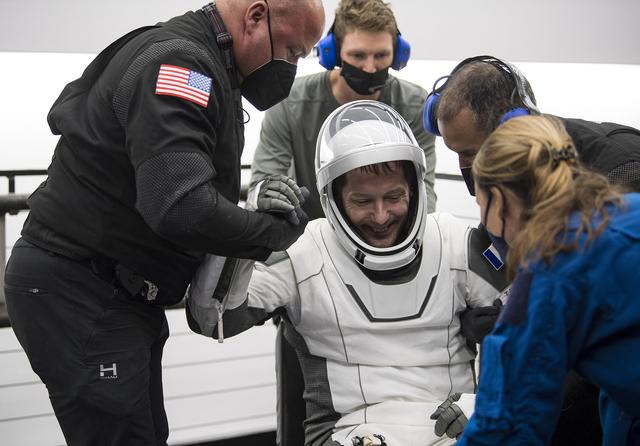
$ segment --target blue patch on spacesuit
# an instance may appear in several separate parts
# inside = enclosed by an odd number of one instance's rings
[[[504,264],[504,263],[501,259],[497,250],[492,243],[487,249],[483,251],[483,255],[491,264],[495,270],[500,270]]]
[[[532,273],[525,271],[517,274],[511,289],[508,301],[501,312],[497,322],[513,325],[520,325],[525,321],[529,299],[530,289],[532,278]]]

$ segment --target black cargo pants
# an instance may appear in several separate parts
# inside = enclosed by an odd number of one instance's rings
[[[69,446],[166,445],[168,426],[163,401],[161,360],[163,347],[169,333],[164,310],[132,299],[112,284],[96,275],[88,262],[79,262],[48,252],[19,239],[15,246],[6,268],[5,283],[6,304],[12,327],[35,372],[47,387],[54,411]]]

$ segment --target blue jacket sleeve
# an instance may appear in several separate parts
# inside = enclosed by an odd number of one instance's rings
[[[567,286],[553,277],[543,273],[534,274],[526,272],[518,274],[514,282],[509,301],[504,308],[492,333],[484,339],[481,350],[480,382],[476,400],[475,410],[457,446],[506,444],[515,445],[546,445],[551,438],[561,409],[563,394],[563,384],[568,366],[566,335],[567,331],[566,310]]]

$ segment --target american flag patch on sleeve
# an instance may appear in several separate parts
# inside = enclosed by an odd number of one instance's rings
[[[211,90],[212,80],[211,78],[195,71],[174,65],[162,64],[159,71],[155,93],[158,95],[166,95],[178,97],[195,103],[203,107],[207,107]]]

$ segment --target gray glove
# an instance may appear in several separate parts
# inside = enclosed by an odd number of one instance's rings
[[[308,190],[304,187],[300,188],[293,179],[282,175],[272,175],[259,182],[248,198],[247,203],[247,209],[254,210],[258,212],[265,212],[283,214],[286,219],[291,223],[295,225],[299,224],[300,220],[294,209],[299,208],[305,201],[309,194]]]
[[[462,433],[468,421],[467,417],[459,406],[454,402],[459,400],[461,395],[460,393],[454,393],[447,398],[443,403],[439,405],[435,412],[430,417],[431,419],[436,421],[434,429],[436,435],[440,437],[445,434],[450,438],[458,438]]]

